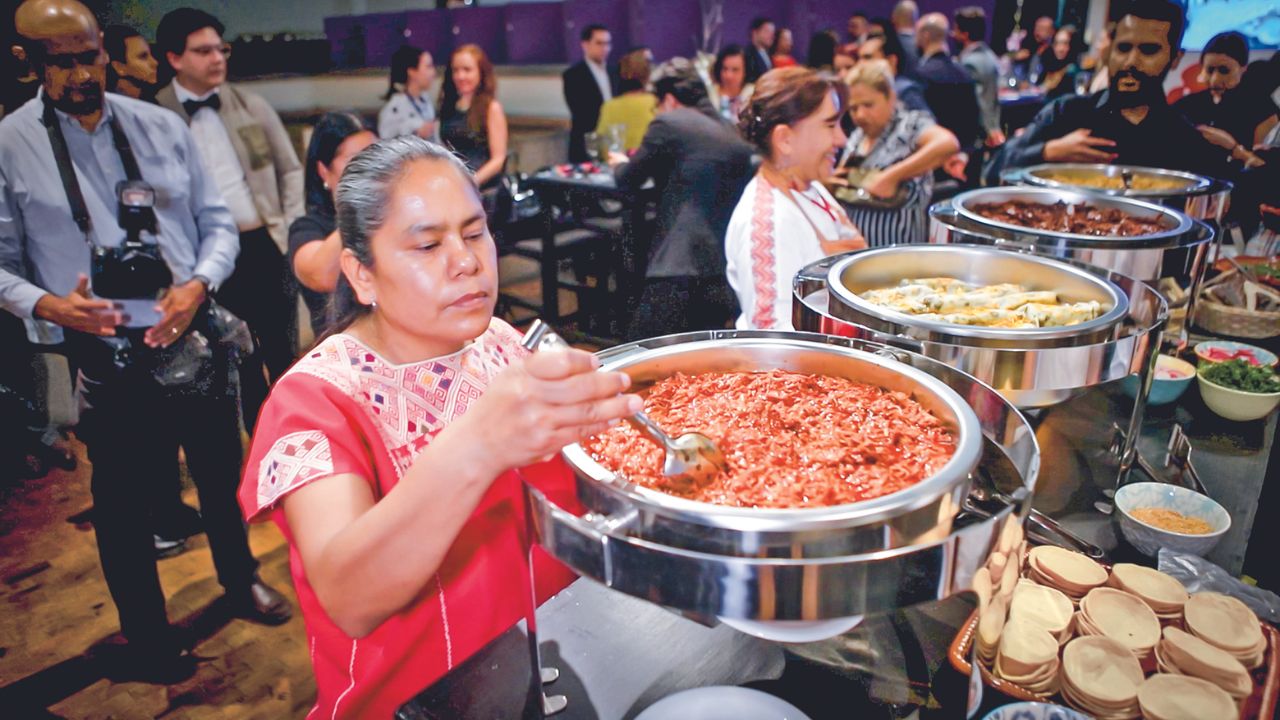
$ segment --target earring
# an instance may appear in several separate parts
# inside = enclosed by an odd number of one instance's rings
[[[331,189],[327,182],[322,182],[323,189],[327,191]]]
[[[372,300],[370,304],[371,308],[376,311],[377,307],[377,303],[376,300]]]

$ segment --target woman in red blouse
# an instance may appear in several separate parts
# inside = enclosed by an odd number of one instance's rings
[[[599,373],[593,356],[580,350],[526,355],[515,329],[491,316],[497,294],[496,252],[473,178],[455,156],[414,136],[383,140],[351,159],[337,191],[337,221],[343,244],[335,329],[281,378],[261,412],[239,496],[248,519],[275,521],[289,541],[292,574],[305,620],[319,697],[311,718],[382,718],[527,614],[534,591],[529,585],[521,477],[570,504],[573,480],[561,462],[544,458],[642,407],[623,373]],[[568,572],[549,564],[536,573],[541,597],[564,585]]]

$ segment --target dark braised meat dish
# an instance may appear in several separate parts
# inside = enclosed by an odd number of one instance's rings
[[[1033,229],[1092,236],[1121,237],[1134,237],[1155,234],[1164,230],[1158,221],[1135,217],[1121,210],[1096,207],[1088,204],[1069,204],[1062,202],[1051,204],[1011,200],[999,203],[983,203],[971,205],[970,210],[989,219]]]

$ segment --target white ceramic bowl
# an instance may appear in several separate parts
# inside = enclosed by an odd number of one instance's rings
[[[982,720],[1091,720],[1090,716],[1085,715],[1069,708],[1058,705],[1039,702],[1018,702],[996,708],[986,715]]]
[[[1179,486],[1153,482],[1139,482],[1122,486],[1116,493],[1114,498],[1122,533],[1126,540],[1144,554],[1154,557],[1161,547],[1184,553],[1202,556],[1215,546],[1231,526],[1231,515],[1218,503],[1209,497]],[[1184,534],[1161,529],[1138,520],[1131,515],[1132,511],[1141,508],[1162,508],[1176,511],[1186,516],[1202,519],[1212,527],[1212,532],[1205,534]]]
[[[681,691],[660,700],[647,708],[637,716],[636,720],[808,720],[808,716],[786,701],[758,690],[733,686],[710,686]]]
[[[1201,396],[1204,402],[1213,412],[1226,419],[1236,421],[1251,421],[1266,417],[1280,404],[1280,393],[1251,393],[1222,386],[1208,380],[1198,371],[1197,376]]]

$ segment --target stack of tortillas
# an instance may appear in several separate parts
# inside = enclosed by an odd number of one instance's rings
[[[1206,642],[1223,650],[1237,659],[1248,669],[1258,668],[1263,662],[1266,648],[1266,641],[1257,618],[1247,606],[1235,598],[1217,593],[1204,592],[1191,595],[1184,607],[1184,618],[1188,632]]]
[[[1237,702],[1242,701],[1252,693],[1253,684],[1247,669],[1235,658],[1226,652],[1175,627],[1165,627],[1163,637],[1156,650],[1159,672],[1192,676],[1211,682],[1226,692]]]
[[[1030,620],[1011,618],[1005,625],[1001,634],[994,669],[996,675],[1016,684],[1029,691],[1041,695],[1050,695],[1057,691],[1060,663],[1058,655],[1059,645],[1056,638],[1040,625]]]
[[[1138,700],[1143,717],[1147,720],[1232,720],[1238,716],[1238,711],[1231,697],[1219,687],[1210,682],[1194,677],[1164,674],[1156,674],[1147,679],[1138,690]]]
[[[1074,601],[1078,601],[1092,589],[1104,585],[1108,579],[1108,573],[1105,568],[1085,555],[1058,547],[1045,545],[1032,548],[1028,554],[1027,563],[1027,577],[1038,584],[1058,589]]]
[[[1137,596],[1150,607],[1162,623],[1172,623],[1182,618],[1184,606],[1189,596],[1183,585],[1176,579],[1155,569],[1134,564],[1120,563],[1113,566],[1108,584],[1113,587]]]
[[[992,667],[996,659],[997,651],[1006,619],[1006,603],[1003,597],[998,596],[980,613],[976,641],[976,651],[980,661],[988,667]]]
[[[1009,610],[1010,620],[1024,619],[1040,625],[1052,634],[1060,645],[1064,644],[1072,637],[1072,624],[1074,609],[1071,601],[1065,594],[1053,588],[1036,584],[1024,579],[1018,582],[1014,590]]]
[[[1144,680],[1143,670],[1130,650],[1115,640],[1101,635],[1075,638],[1064,649],[1061,664],[1061,694],[1068,705],[1094,717],[1098,720],[1128,720],[1139,716],[1138,691]]]
[[[1090,591],[1080,602],[1080,610],[1076,617],[1077,629],[1081,635],[1102,635],[1117,641],[1129,649],[1140,663],[1147,662],[1154,666],[1154,650],[1161,638],[1161,625],[1152,609],[1136,596],[1113,588],[1099,587]]]

